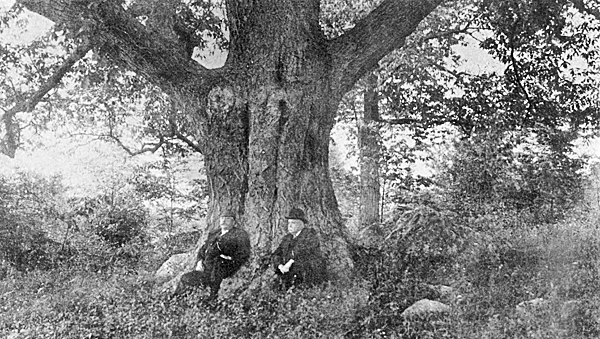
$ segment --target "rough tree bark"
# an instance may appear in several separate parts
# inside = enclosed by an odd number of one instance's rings
[[[365,80],[363,119],[358,122],[359,163],[360,171],[360,208],[359,219],[362,230],[371,227],[377,228],[380,218],[379,204],[381,199],[380,185],[379,180],[380,175],[379,170],[379,166],[381,159],[381,140],[378,123],[379,117],[377,83],[377,74],[371,73]]]
[[[352,266],[342,221],[328,172],[329,137],[339,100],[357,80],[373,69],[381,58],[404,43],[404,39],[415,30],[420,22],[444,0],[386,0],[348,32],[332,40],[326,39],[319,25],[320,0],[225,0],[230,34],[230,48],[227,61],[221,69],[209,70],[190,59],[183,46],[173,37],[140,24],[117,0],[17,0],[25,7],[54,21],[85,32],[88,40],[94,43],[95,51],[136,72],[161,88],[181,104],[195,124],[207,168],[211,201],[208,220],[209,228],[217,228],[216,219],[221,209],[232,208],[237,211],[251,236],[255,263],[274,248],[284,233],[284,216],[293,205],[304,208],[311,223],[319,232],[331,271],[341,277],[347,274]]]

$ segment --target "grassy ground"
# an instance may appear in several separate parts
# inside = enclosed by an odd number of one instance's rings
[[[10,272],[0,283],[0,337],[17,338],[349,338],[594,338],[600,337],[600,296],[600,242],[599,217],[595,212],[581,211],[556,224],[527,227],[510,218],[501,217],[475,221],[465,249],[451,262],[443,262],[447,270],[423,274],[422,263],[404,263],[397,272],[385,266],[377,266],[363,256],[364,264],[376,270],[377,276],[365,274],[346,286],[331,285],[321,288],[276,293],[264,291],[243,300],[226,300],[213,304],[201,304],[197,294],[173,300],[153,292],[152,273],[159,261],[146,260],[143,265],[124,262],[92,271],[82,264],[26,273]],[[406,319],[399,315],[411,303],[423,297],[441,300],[452,307],[451,313],[443,316]],[[432,283],[442,283],[452,286],[454,292],[447,296],[438,295],[426,286]],[[520,302],[533,300],[530,305],[516,307]],[[153,253],[156,258],[165,258],[165,253]]]

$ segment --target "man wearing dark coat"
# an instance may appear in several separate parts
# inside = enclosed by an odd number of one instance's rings
[[[327,273],[325,260],[321,253],[320,247],[320,243],[315,230],[305,226],[308,222],[305,217],[303,210],[298,208],[291,208],[289,215],[285,217],[288,221],[288,234],[284,236],[279,246],[272,255],[271,259],[275,272],[279,276],[283,288],[288,288],[294,285],[301,285],[309,286],[317,284],[327,280]]]
[[[210,288],[210,295],[209,299],[216,299],[223,279],[230,277],[244,264],[249,260],[251,250],[249,238],[247,232],[235,226],[235,216],[231,213],[227,212],[220,216],[220,232],[214,232],[210,234],[207,240],[200,249],[198,255],[198,260],[202,262],[203,270],[198,270],[186,273],[181,278],[181,282],[183,286],[206,286]]]

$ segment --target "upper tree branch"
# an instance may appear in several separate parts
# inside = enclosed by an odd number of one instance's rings
[[[192,140],[180,130],[177,123],[174,119],[170,118],[169,121],[170,131],[170,135],[185,143],[189,147],[195,151],[201,154],[205,154],[201,146],[197,143]]]
[[[182,46],[171,40],[149,30],[126,11],[116,1],[44,0],[17,0],[27,8],[57,23],[65,23],[70,27],[74,27],[73,22],[78,22],[80,27],[84,27],[97,48],[116,62],[136,72],[163,89],[166,93],[180,95],[194,95],[199,93],[206,93],[221,77],[218,71],[206,69],[193,60],[188,58],[181,50]]]
[[[472,27],[472,21],[466,23],[461,27],[457,27],[442,31],[434,32],[424,36],[420,40],[420,42],[424,42],[429,40],[438,39],[449,37],[460,34],[466,34],[477,29],[476,27]]]
[[[85,56],[92,46],[88,43],[85,43],[76,49],[74,53],[70,55],[40,87],[35,93],[25,100],[18,101],[12,108],[5,111],[0,117],[4,127],[4,134],[0,143],[0,152],[5,154],[13,158],[19,145],[19,137],[20,129],[15,119],[16,115],[21,112],[31,112],[35,107],[49,91],[57,86],[65,75],[72,67],[76,62]]]
[[[103,137],[108,138],[112,140],[122,149],[129,155],[132,156],[140,155],[146,153],[154,153],[167,143],[167,142],[163,137],[159,137],[159,140],[155,143],[144,143],[140,149],[134,150],[127,146],[123,142],[120,138],[116,136],[111,133],[104,135],[99,135],[99,137]]]
[[[344,93],[350,89],[357,80],[376,67],[379,60],[392,51],[402,46],[408,36],[414,32],[418,24],[445,0],[386,0],[368,15],[356,24],[356,26],[344,34],[332,40],[329,46],[329,51],[333,59],[333,83],[338,84],[340,92]]]
[[[121,148],[130,155],[134,156],[146,153],[154,153],[162,147],[171,143],[176,140],[178,140],[184,143],[194,151],[203,154],[202,146],[196,143],[179,128],[175,118],[171,117],[168,120],[168,124],[166,134],[157,130],[157,140],[152,142],[146,142],[138,149],[133,149],[125,144],[119,136],[115,132],[115,125],[109,121],[108,133],[98,134],[84,134],[89,136],[93,136],[110,140],[116,143]]]
[[[20,112],[28,112],[32,111],[42,98],[51,90],[57,86],[65,75],[77,61],[84,57],[92,47],[90,43],[85,43],[78,47],[56,70],[31,97],[24,101],[19,102],[4,114],[13,115]]]

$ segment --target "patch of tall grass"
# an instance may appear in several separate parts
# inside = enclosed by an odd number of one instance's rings
[[[150,259],[128,261],[111,250],[91,247],[97,258],[85,251],[74,253],[75,259],[53,269],[25,272],[10,271],[0,283],[0,337],[21,338],[239,338],[551,338],[595,338],[599,336],[600,239],[597,210],[575,210],[564,220],[550,224],[533,223],[529,215],[510,212],[490,214],[471,219],[467,223],[441,222],[446,216],[424,208],[417,219],[415,211],[410,218],[416,225],[411,234],[398,230],[399,236],[388,239],[384,246],[376,249],[356,249],[357,273],[352,283],[283,292],[260,291],[242,298],[221,299],[215,303],[202,303],[202,290],[174,300],[156,292],[151,272],[161,263]],[[422,298],[442,301],[451,307],[450,314],[422,316],[409,318],[400,315],[408,306]],[[150,245],[141,244],[135,253],[142,257],[165,257],[165,253],[150,254]],[[430,286],[438,284],[450,286],[453,293],[444,296]],[[440,233],[458,237],[451,242]],[[98,267],[112,258],[114,262],[106,267]],[[94,265],[84,265],[84,261],[93,261]]]

